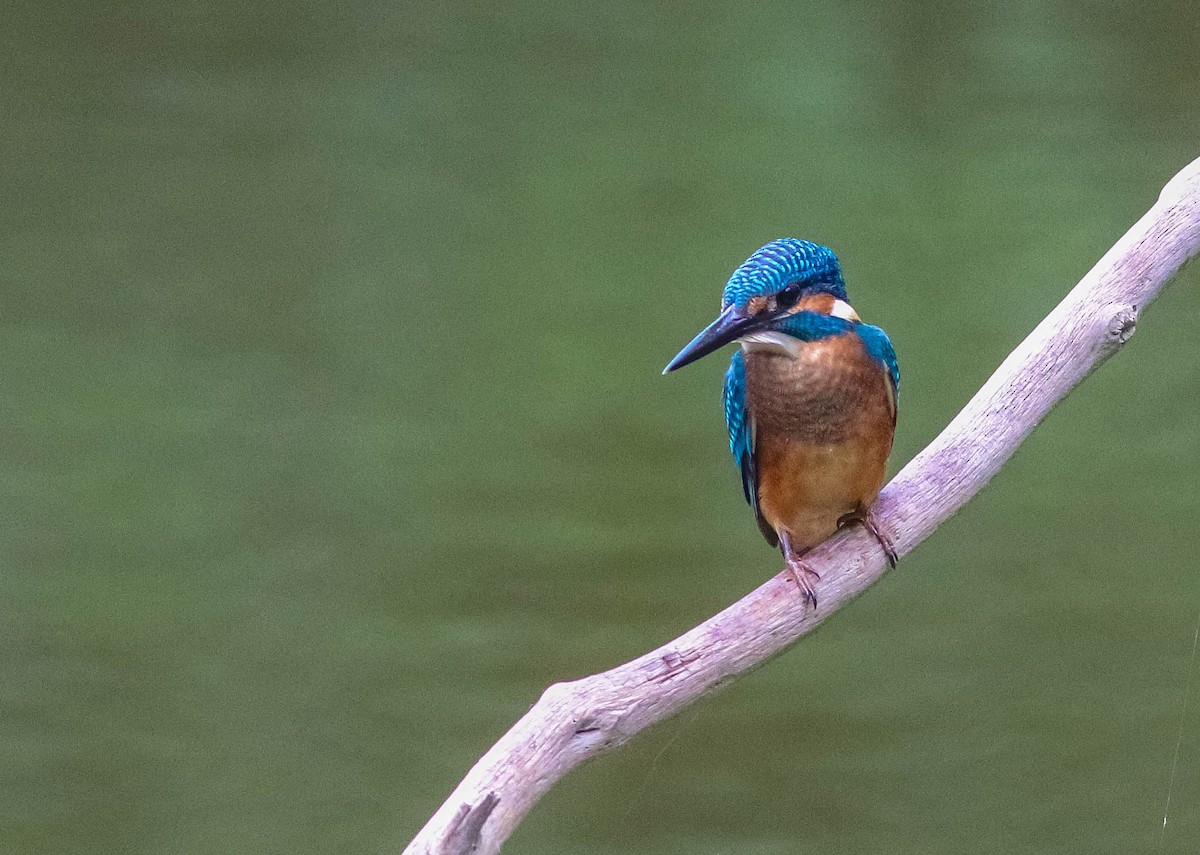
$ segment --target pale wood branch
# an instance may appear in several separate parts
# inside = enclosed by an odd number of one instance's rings
[[[535,803],[568,771],[680,710],[712,690],[781,653],[881,577],[887,566],[877,542],[855,525],[805,557],[821,573],[819,611],[807,607],[783,572],[722,612],[664,646],[607,672],[549,687],[538,702],[479,761],[406,849],[404,855],[456,855],[469,852],[496,853]],[[900,556],[910,552],[981,489],[1057,402],[1131,337],[1140,312],[1200,248],[1200,158],[1181,171],[1164,188],[1158,200],[1004,362],[944,431],[906,466],[884,490],[875,508],[880,527],[890,535]]]

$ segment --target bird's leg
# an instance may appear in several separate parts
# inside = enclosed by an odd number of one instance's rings
[[[780,531],[779,534],[781,551],[785,559],[787,569],[792,578],[800,589],[804,600],[811,603],[815,611],[817,607],[817,596],[808,577],[820,582],[820,574],[801,559],[810,549],[798,550],[794,549],[786,532]]]
[[[866,529],[878,542],[884,552],[890,566],[893,570],[897,566],[898,558],[894,545],[889,537],[877,525],[870,509],[860,509],[845,515],[838,520],[838,530],[850,524],[857,522],[863,525]]]

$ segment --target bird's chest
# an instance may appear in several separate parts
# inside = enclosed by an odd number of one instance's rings
[[[746,353],[747,406],[753,426],[758,476],[759,507],[764,518],[777,531],[787,531],[794,547],[806,549],[831,536],[843,516],[869,506],[878,494],[883,479],[894,428],[894,412],[885,369],[871,358],[856,333],[798,345],[793,352],[751,350]]]
[[[823,445],[837,444],[885,422],[890,426],[892,419],[883,368],[871,359],[857,335],[848,334],[809,342],[797,342],[792,354],[776,349],[751,349],[746,352],[747,403],[759,442],[775,439]]]

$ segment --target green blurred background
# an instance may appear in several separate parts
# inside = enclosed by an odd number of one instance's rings
[[[1165,180],[1200,152],[1200,14],[1193,3],[858,3],[23,3],[8,9],[0,36],[0,466],[0,851],[7,853],[397,853],[480,755],[553,682],[614,666],[676,635],[754,587],[780,567],[754,527],[725,447],[718,358],[662,379],[662,364],[713,315],[726,276],[755,247],[781,234],[816,238],[839,251],[857,310],[892,333],[905,375],[894,471],[937,433],[1007,353],[1151,203]],[[1156,850],[1197,614],[1197,274],[1192,270],[1146,314],[1130,347],[1054,412],[989,488],[874,589],[791,653],[561,783],[510,841],[511,853],[1195,852],[1200,832],[1200,708],[1187,713],[1166,841]]]

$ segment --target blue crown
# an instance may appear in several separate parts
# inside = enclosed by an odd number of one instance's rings
[[[723,307],[735,304],[744,308],[752,297],[774,294],[795,283],[801,283],[804,288],[832,294],[836,299],[846,300],[846,290],[836,255],[828,248],[810,241],[791,238],[782,238],[770,242],[756,251],[732,274],[723,292]]]

